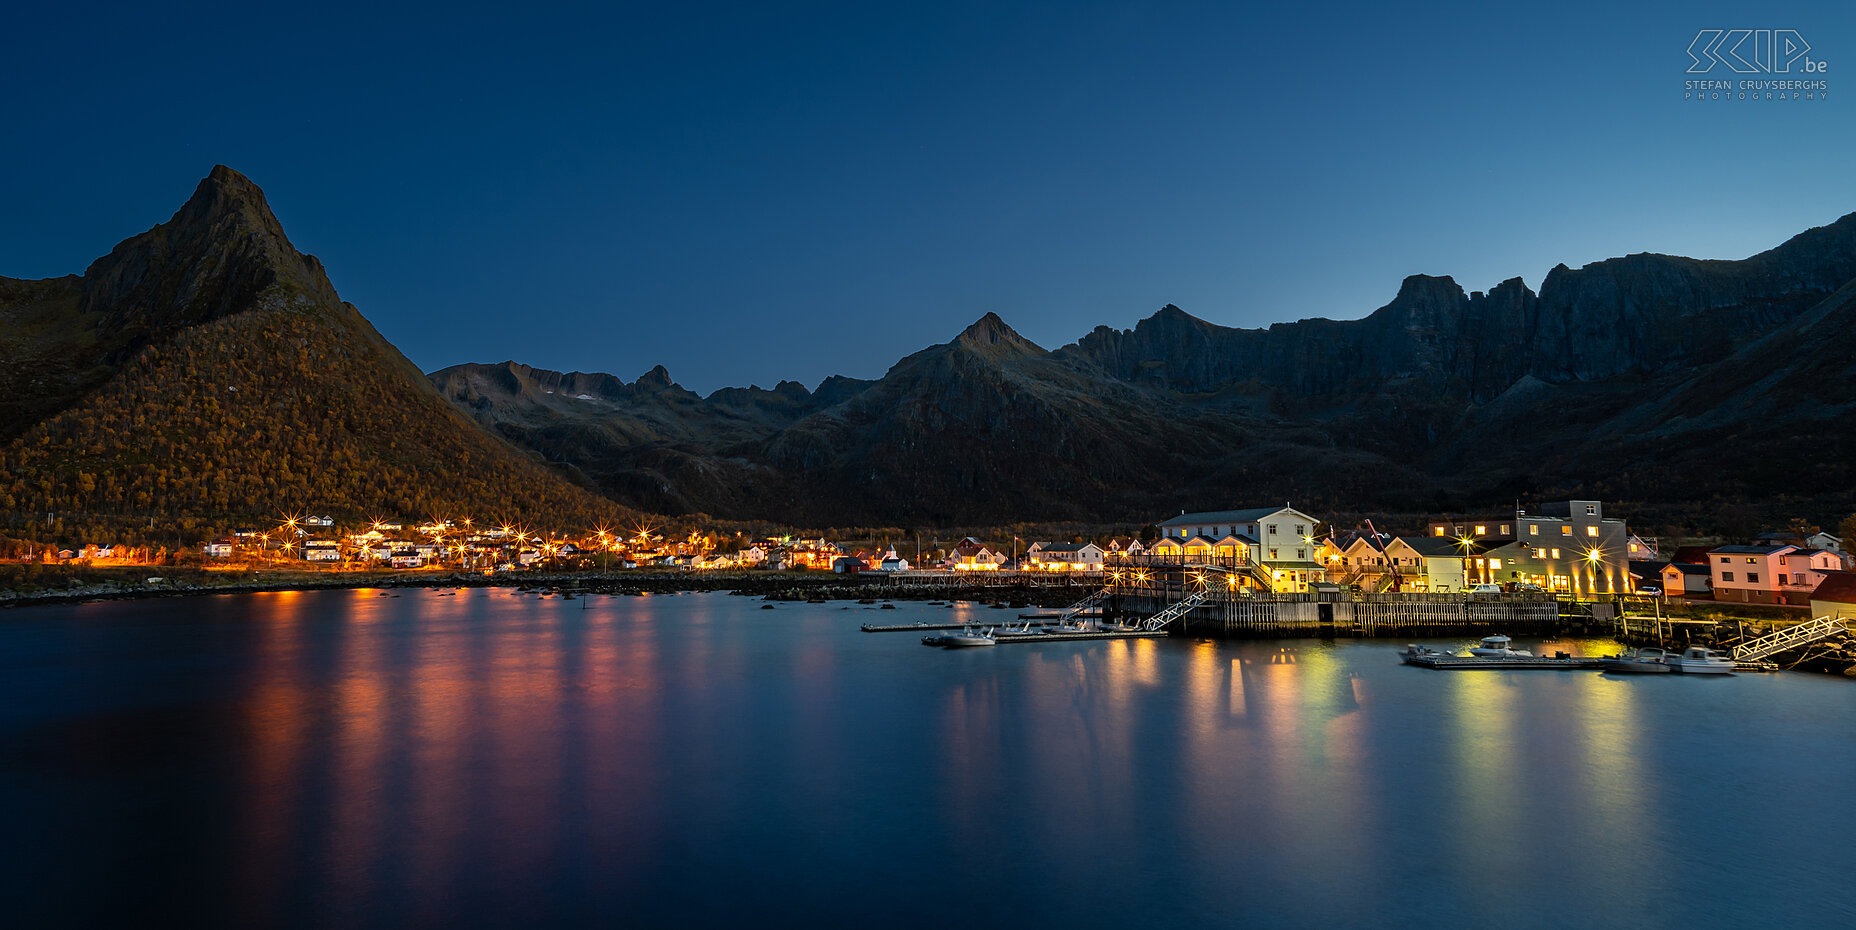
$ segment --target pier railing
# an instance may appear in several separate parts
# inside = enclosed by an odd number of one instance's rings
[[[1815,643],[1847,631],[1846,621],[1828,616],[1824,616],[1788,627],[1743,643],[1733,648],[1733,659],[1743,662],[1758,660],[1795,648]]]

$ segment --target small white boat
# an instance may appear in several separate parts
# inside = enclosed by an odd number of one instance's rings
[[[1482,638],[1478,646],[1470,648],[1471,655],[1481,657],[1533,657],[1532,651],[1522,650],[1511,649],[1511,638],[1505,635],[1497,635]]]
[[[949,647],[961,647],[992,646],[997,643],[990,630],[983,632],[977,632],[970,630],[964,630],[944,636],[942,645]]]
[[[1669,663],[1667,654],[1662,649],[1650,647],[1629,650],[1617,656],[1607,656],[1600,660],[1604,665],[1603,671],[1614,673],[1668,673],[1674,670]]]
[[[1704,647],[1690,646],[1679,655],[1669,657],[1667,660],[1673,671],[1685,674],[1729,674],[1733,672],[1736,662],[1729,657],[1724,656]]]
[[[922,637],[922,644],[931,646],[952,647],[992,646],[996,644],[992,629],[982,632],[975,631],[971,627],[959,631]]]

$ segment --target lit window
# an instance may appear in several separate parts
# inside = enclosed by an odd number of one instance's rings
[[[1551,558],[1556,560],[1561,558],[1561,550],[1557,548],[1550,549]]]
[[[1756,564],[1755,558],[1751,557],[1747,557],[1745,561],[1748,564]]]
[[[1559,527],[1561,535],[1566,536],[1572,535],[1572,526],[1563,524]]]
[[[1477,525],[1474,531],[1477,536],[1487,535],[1487,530],[1485,525]]]
[[[1589,526],[1586,528],[1588,537],[1597,537],[1599,534],[1597,526]]]
[[[1543,548],[1534,548],[1534,555],[1536,559],[1546,559],[1546,550]]]
[[[1276,560],[1278,557],[1278,550],[1273,548],[1269,550],[1269,558],[1272,560]]]
[[[1540,527],[1536,524],[1529,524],[1529,535],[1539,535],[1538,531]]]
[[[1634,553],[1640,550],[1636,543],[1631,543],[1628,545],[1629,551]]]
[[[1500,570],[1502,567],[1502,561],[1498,558],[1490,558],[1488,561],[1488,568],[1491,570]]]
[[[1442,526],[1438,526],[1434,528],[1434,536],[1442,537],[1446,535],[1446,527]]]
[[[1511,529],[1510,525],[1505,524],[1500,526],[1500,535],[1506,536],[1510,534]]]

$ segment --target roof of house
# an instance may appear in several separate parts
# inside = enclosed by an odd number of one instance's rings
[[[1801,549],[1794,552],[1786,553],[1787,557],[1794,556],[1801,556],[1808,557],[1818,555],[1824,555],[1833,554],[1827,550],[1815,548]]]
[[[1642,560],[1633,560],[1628,563],[1630,571],[1642,578],[1647,578],[1660,575],[1662,571],[1669,563],[1660,561]]]
[[[1237,510],[1185,513],[1157,524],[1162,527],[1197,524],[1242,523],[1254,522],[1292,508],[1285,506]]]
[[[1711,569],[1706,565],[1701,564],[1670,562],[1664,568],[1672,568],[1684,574],[1711,575]]]
[[[1671,561],[1676,563],[1697,564],[1706,563],[1706,557],[1711,548],[1706,546],[1683,546],[1676,549],[1671,556]]]
[[[1777,546],[1723,546],[1712,549],[1711,552],[1715,554],[1724,554],[1768,555],[1794,548],[1788,545],[1779,545]]]
[[[1825,571],[1824,579],[1811,594],[1811,600],[1852,604],[1856,604],[1856,572],[1838,571]]]
[[[1086,543],[1056,543],[1044,544],[1041,551],[1046,552],[1079,552],[1087,548],[1094,547],[1094,543],[1084,542]]]

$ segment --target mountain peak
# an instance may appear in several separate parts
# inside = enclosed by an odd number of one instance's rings
[[[994,312],[988,312],[956,337],[955,343],[976,349],[989,349],[1006,348],[1032,352],[1041,354],[1044,350],[1019,334]]]
[[[107,313],[106,325],[150,333],[175,326],[193,325],[255,308],[259,297],[276,286],[333,306],[341,303],[318,261],[293,248],[257,184],[235,170],[219,164],[199,183],[191,197],[167,222],[118,244],[109,254],[95,261],[85,273],[85,309]]]
[[[672,387],[674,383],[666,367],[660,364],[641,375],[636,379],[635,384],[640,387],[647,387],[657,389],[665,389]]]

